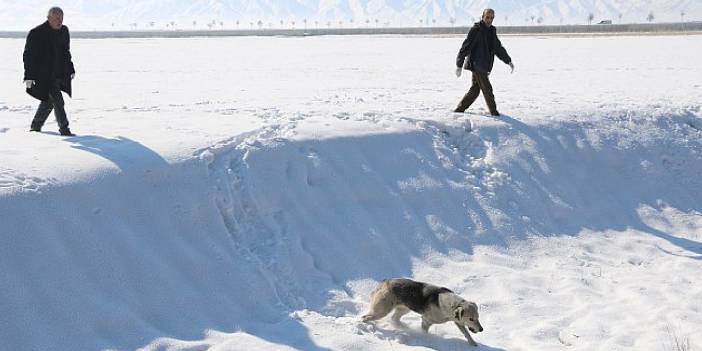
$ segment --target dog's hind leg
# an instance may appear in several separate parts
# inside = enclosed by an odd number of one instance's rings
[[[380,304],[375,304],[371,306],[369,312],[362,316],[362,322],[368,322],[380,319],[384,317],[390,313],[393,308],[393,306],[387,304],[379,303]]]
[[[411,311],[410,310],[410,309],[403,305],[399,305],[395,308],[395,312],[392,316],[392,320],[395,325],[399,325],[402,324],[401,319],[401,317]]]
[[[382,298],[378,299],[374,297],[370,307],[369,312],[365,314],[362,318],[362,322],[369,322],[375,320],[381,319],[387,315],[392,311],[395,306],[386,299]]]
[[[387,284],[384,280],[372,294],[371,297],[369,312],[362,316],[362,322],[368,322],[383,318],[391,312],[395,306],[395,303],[392,298],[392,294],[388,290]]]

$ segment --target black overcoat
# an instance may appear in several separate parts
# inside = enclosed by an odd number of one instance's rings
[[[502,45],[497,36],[496,29],[494,26],[487,27],[483,21],[475,23],[469,32],[460,49],[456,59],[456,63],[457,67],[464,67],[473,71],[481,73],[488,73],[492,71],[495,55],[508,65],[512,61],[506,50]],[[467,66],[464,66],[464,61],[467,56],[469,58]]]
[[[58,30],[52,29],[47,21],[31,30],[27,36],[26,43],[23,55],[24,67],[24,80],[34,80],[36,84],[26,90],[28,94],[42,101],[48,100],[49,92],[49,88],[52,79],[61,79],[61,90],[71,96],[72,92],[71,80],[70,76],[75,73],[75,71],[70,51],[70,35],[67,27],[63,26]],[[55,62],[59,62],[62,68],[61,76],[55,76],[54,71]],[[55,44],[52,40],[56,40]]]

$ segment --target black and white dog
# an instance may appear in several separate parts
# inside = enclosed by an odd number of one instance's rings
[[[426,333],[431,325],[453,321],[471,345],[478,346],[465,327],[474,333],[482,332],[483,328],[479,322],[478,307],[474,302],[467,301],[446,288],[407,279],[398,278],[396,279],[388,279],[381,282],[371,295],[370,309],[362,318],[363,322],[368,322],[380,319],[387,315],[394,309],[392,320],[395,324],[399,324],[401,317],[410,311],[414,311],[422,316],[422,328]]]

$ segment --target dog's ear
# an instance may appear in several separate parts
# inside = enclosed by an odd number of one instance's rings
[[[454,310],[455,314],[456,321],[457,320],[461,320],[464,314],[464,309],[461,305]]]

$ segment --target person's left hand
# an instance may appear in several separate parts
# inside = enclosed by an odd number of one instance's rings
[[[510,74],[511,73],[515,72],[514,71],[514,65],[511,61],[508,65],[510,66],[511,70]]]
[[[75,76],[75,73],[73,73],[70,75],[70,79],[73,80]]]
[[[460,77],[462,73],[462,69],[461,67],[457,67],[455,72],[456,76],[456,77]]]

